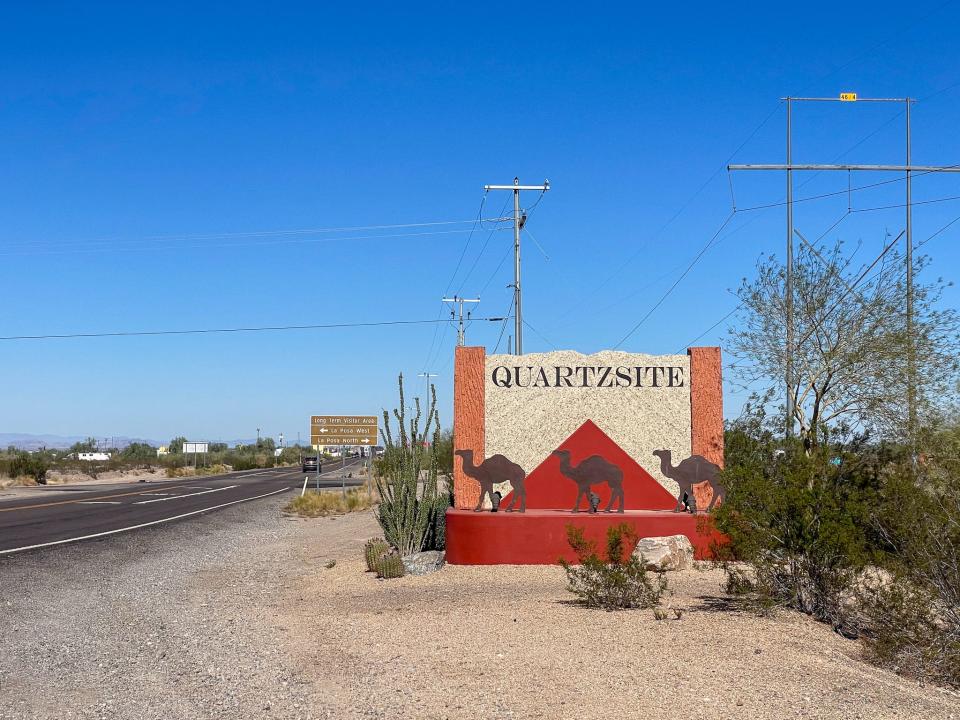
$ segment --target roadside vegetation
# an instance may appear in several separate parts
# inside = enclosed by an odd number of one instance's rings
[[[757,392],[739,420],[727,424],[725,468],[721,475],[728,494],[714,516],[719,529],[729,536],[726,590],[760,611],[789,608],[804,612],[846,636],[861,639],[867,659],[919,680],[960,688],[960,412],[957,407],[958,375],[958,317],[936,306],[944,283],[918,284],[913,343],[908,342],[903,315],[902,257],[887,258],[865,283],[859,280],[867,274],[844,259],[839,246],[799,253],[795,283],[798,348],[794,354],[794,422],[799,429],[797,437],[784,437],[785,408],[773,401],[783,386],[784,271],[772,258],[761,262],[756,280],[741,287],[742,317],[731,332],[740,378],[747,386],[769,388]],[[918,369],[915,386],[909,382],[911,365]],[[913,413],[908,412],[911,393],[915,399]]]
[[[276,445],[272,438],[262,438],[259,442],[230,448],[224,443],[210,443],[208,454],[197,458],[183,453],[182,448],[186,438],[178,437],[170,441],[167,454],[158,456],[156,447],[146,443],[135,442],[122,449],[104,447],[92,438],[76,443],[68,449],[42,449],[30,452],[13,447],[0,451],[0,487],[15,484],[41,484],[64,477],[97,478],[105,473],[128,473],[153,470],[172,478],[212,474],[234,470],[247,470],[299,464],[302,455],[317,453],[312,448],[295,446],[285,447],[279,457],[275,456]],[[101,452],[111,455],[107,460],[80,460],[77,455],[88,452]]]
[[[644,561],[632,552],[639,539],[629,524],[624,523],[608,528],[606,546],[601,557],[594,541],[585,539],[582,528],[571,525],[567,526],[568,541],[577,557],[577,563],[573,564],[561,559],[560,563],[567,575],[569,591],[577,597],[580,604],[609,611],[636,608],[651,608],[659,605],[661,597],[667,586],[664,572],[658,572],[654,581],[647,572]]]
[[[431,396],[426,408],[422,407],[420,398],[414,398],[414,415],[411,419],[407,415],[402,374],[398,377],[399,407],[392,412],[397,424],[395,435],[392,429],[390,415],[384,409],[382,434],[386,450],[375,462],[375,480],[380,501],[376,513],[386,541],[403,556],[426,550],[443,550],[445,546],[445,512],[452,504],[452,485],[448,476],[441,478],[441,468],[449,467],[452,474],[452,440],[446,440],[441,432],[435,388],[431,385]]]
[[[312,518],[369,510],[373,503],[373,497],[369,483],[363,486],[349,489],[344,493],[339,489],[319,490],[310,490],[290,501],[284,508],[284,512]]]

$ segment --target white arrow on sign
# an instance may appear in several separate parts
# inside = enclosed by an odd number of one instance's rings
[[[362,441],[362,443],[366,444],[370,442],[368,439],[364,438]]]
[[[330,432],[324,427],[322,428],[320,428],[319,431],[321,433],[325,433]]]

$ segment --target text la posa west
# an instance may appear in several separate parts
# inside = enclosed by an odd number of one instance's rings
[[[684,368],[677,366],[533,366],[501,366],[494,367],[490,377],[494,385],[503,388],[521,387],[618,388],[642,387],[661,388],[675,388],[684,387]]]

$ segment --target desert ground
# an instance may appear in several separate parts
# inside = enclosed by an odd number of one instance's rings
[[[379,529],[369,512],[310,520],[285,518],[280,511],[284,500],[266,499],[186,522],[104,540],[0,559],[0,718],[472,718],[628,718],[716,720],[729,718],[960,719],[960,695],[911,681],[861,662],[858,644],[792,611],[762,618],[729,602],[721,593],[722,572],[707,568],[672,574],[664,606],[684,609],[681,619],[657,621],[650,610],[607,613],[573,605],[560,567],[446,567],[436,574],[382,581],[363,571],[362,544]]]

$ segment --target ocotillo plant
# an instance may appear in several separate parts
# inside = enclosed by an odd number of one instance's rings
[[[433,453],[424,446],[424,438],[432,436],[435,443],[439,436],[439,416],[436,409],[436,391],[431,385],[431,397],[426,413],[427,423],[421,432],[420,425],[422,409],[419,399],[415,399],[416,416],[407,420],[404,404],[403,377],[399,377],[400,408],[393,410],[398,426],[398,442],[394,443],[389,421],[389,414],[384,410],[384,430],[385,452],[377,464],[377,487],[381,500],[377,514],[385,539],[403,555],[437,547],[442,548],[443,531],[440,527],[446,507],[446,498],[439,493],[437,465]]]

